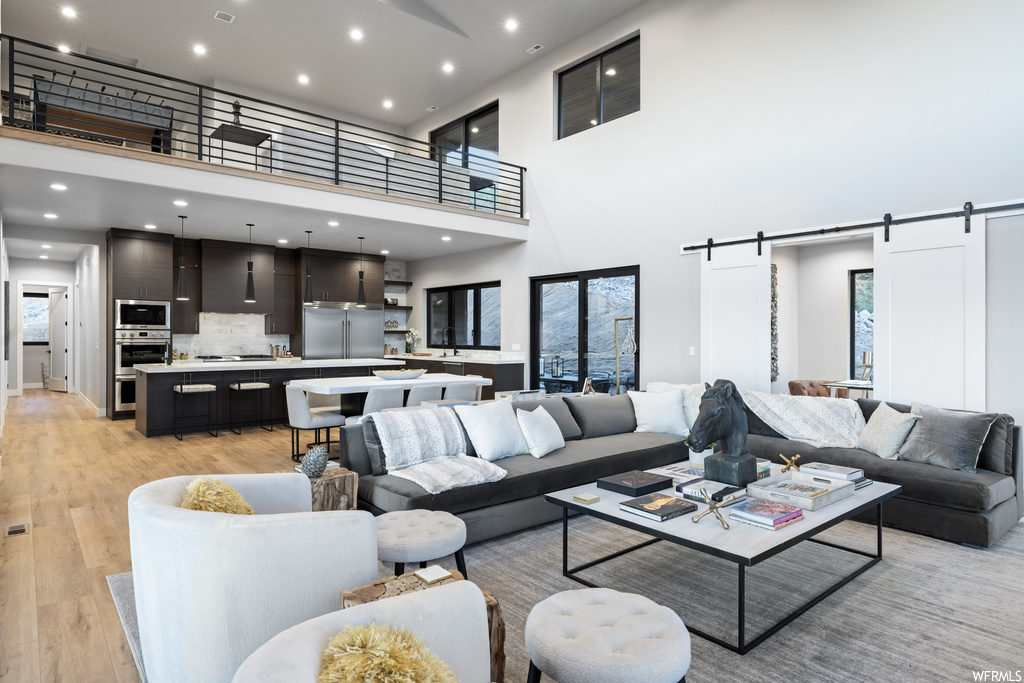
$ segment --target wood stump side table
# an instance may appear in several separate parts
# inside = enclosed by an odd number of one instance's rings
[[[357,498],[358,474],[344,468],[339,468],[332,470],[326,471],[318,478],[310,480],[312,499],[312,511],[341,510],[357,510]],[[280,471],[286,473],[296,471],[293,469]]]
[[[461,573],[455,570],[448,570],[453,576],[431,584],[426,584],[412,573],[407,573],[377,580],[368,585],[341,592],[340,605],[341,609],[372,602],[409,592],[418,591],[464,579]],[[504,651],[505,625],[498,602],[490,592],[480,587],[485,600],[488,620],[491,668],[491,680],[497,683],[504,683],[505,655]]]

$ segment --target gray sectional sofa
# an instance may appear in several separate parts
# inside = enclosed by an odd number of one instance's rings
[[[684,460],[689,456],[682,436],[668,434],[635,432],[636,424],[632,403],[627,395],[565,398],[556,397],[516,402],[514,407],[531,411],[542,405],[555,418],[566,442],[566,446],[538,459],[526,453],[497,460],[493,463],[507,471],[506,477],[500,481],[459,488],[432,495],[410,481],[386,474],[375,474],[361,424],[345,426],[341,439],[345,447],[341,464],[359,474],[358,506],[375,514],[397,510],[426,509],[448,511],[462,518],[467,524],[468,542],[475,542],[560,518],[562,509],[543,500],[544,494],[594,481],[598,478],[635,469],[646,469]]]
[[[750,435],[747,444],[751,454],[782,464],[781,454],[789,458],[799,453],[801,463],[818,462],[862,468],[869,479],[901,485],[903,492],[884,506],[883,521],[885,525],[968,545],[989,547],[1024,516],[1024,479],[1019,428],[1011,416],[1001,413],[991,427],[983,444],[975,473],[918,462],[882,459],[872,453],[854,448],[816,448],[802,442],[787,440],[747,410]],[[857,399],[867,421],[881,402],[869,399]],[[910,413],[911,406],[889,403],[897,412]],[[873,508],[859,519],[873,522],[875,512]]]

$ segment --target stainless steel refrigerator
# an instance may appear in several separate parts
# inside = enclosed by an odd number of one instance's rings
[[[303,307],[302,358],[309,359],[381,358],[384,352],[384,311],[380,306],[367,308],[353,308]]]

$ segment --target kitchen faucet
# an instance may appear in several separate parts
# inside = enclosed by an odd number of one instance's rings
[[[447,357],[447,350],[446,346],[450,340],[453,352],[453,357],[458,355],[456,340],[456,329],[451,326],[442,329],[442,344],[445,348],[445,352],[443,353],[443,357]],[[448,331],[452,331],[449,337]]]

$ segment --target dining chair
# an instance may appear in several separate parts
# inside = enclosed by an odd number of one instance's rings
[[[339,410],[327,407],[311,408],[308,401],[306,393],[299,387],[289,385],[285,387],[288,416],[288,425],[291,431],[292,459],[299,463],[302,456],[299,452],[300,430],[317,430],[316,441],[319,445],[319,429],[327,429],[326,449],[330,451],[331,436],[330,431],[332,427],[340,427],[346,424],[346,418]]]
[[[451,400],[459,400],[472,401],[477,400],[477,385],[473,382],[459,382],[448,385],[444,391],[444,399]]]
[[[343,424],[359,424],[366,415],[390,408],[398,408],[403,406],[404,390],[400,387],[371,387],[367,393],[362,415],[347,416]]]
[[[405,404],[408,407],[419,407],[423,401],[430,400],[440,400],[442,397],[442,385],[422,385],[412,387],[409,391],[408,397]]]

